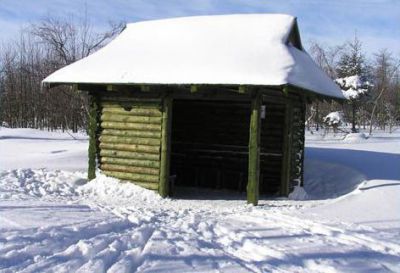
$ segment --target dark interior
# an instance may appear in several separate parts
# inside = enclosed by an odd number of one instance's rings
[[[282,104],[277,104],[265,103],[265,117],[261,123],[261,137],[260,142],[261,146],[260,163],[260,193],[270,195],[279,195],[280,193],[282,166],[282,157],[285,114],[285,106]]]
[[[246,192],[248,169],[248,152],[250,109],[250,102],[242,101],[211,101],[189,100],[174,100],[173,104],[171,146],[171,156],[170,175],[176,176],[174,186],[198,187],[216,189],[226,189],[241,192]],[[276,194],[279,189],[280,182],[283,123],[284,118],[280,113],[272,115],[270,121],[262,118],[260,177],[260,194]]]

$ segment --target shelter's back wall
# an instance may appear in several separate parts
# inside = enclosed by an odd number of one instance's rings
[[[250,102],[214,101],[175,100],[173,106],[172,135],[172,157],[171,174],[177,174],[177,185],[196,186],[215,188],[221,188],[244,191],[247,184],[248,150],[250,108]]]

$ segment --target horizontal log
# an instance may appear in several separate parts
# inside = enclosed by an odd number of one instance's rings
[[[159,175],[159,169],[143,167],[131,166],[122,165],[118,164],[110,164],[106,163],[101,165],[101,169],[106,171],[110,171],[125,172],[137,174],[142,174]]]
[[[124,158],[120,158],[108,157],[105,156],[101,157],[101,163],[104,164],[108,163],[111,164],[125,165],[128,166],[145,167],[158,169],[160,167],[160,163],[159,161],[147,160],[143,160],[145,159],[140,160]]]
[[[103,113],[101,116],[101,121],[113,122],[114,121],[118,122],[131,123],[135,123],[154,124],[161,124],[161,117],[157,117],[137,116],[122,115],[111,113]]]
[[[158,185],[159,180],[159,176],[158,175],[138,174],[122,172],[112,171],[101,171],[105,174],[109,176],[115,177],[120,179],[129,180],[135,182],[135,181],[146,182],[151,182]]]
[[[158,191],[159,185],[158,183],[146,182],[134,181],[136,182],[131,182],[137,185],[147,189],[152,190]]]
[[[125,101],[121,102],[109,101],[105,101],[101,102],[101,107],[104,109],[110,107],[114,108],[115,107],[119,107],[123,109],[131,109],[135,108],[148,109],[161,109],[161,107],[159,103],[143,102],[131,102]]]
[[[106,149],[122,151],[141,152],[149,153],[154,154],[159,154],[160,150],[160,146],[138,145],[140,144],[121,144],[107,143],[101,142],[100,144],[100,148],[102,149]]]
[[[116,114],[125,115],[144,116],[157,117],[161,117],[162,113],[159,109],[152,109],[144,108],[146,109],[138,108],[133,108],[129,110],[127,110],[121,107],[109,107],[103,108],[102,112],[106,114]]]
[[[118,172],[102,171],[102,173],[108,176],[113,177],[124,180],[128,181],[134,184],[142,187],[146,189],[153,190],[158,190],[158,181],[157,183],[137,180],[134,181],[129,178],[126,178],[126,175],[123,173]]]
[[[124,158],[142,160],[142,159],[147,160],[158,161],[160,160],[160,156],[158,154],[144,153],[133,152],[125,151],[121,151],[109,149],[104,149],[104,148],[100,150],[100,156],[116,158]]]
[[[148,131],[161,131],[161,126],[157,124],[148,124],[136,123],[116,122],[101,122],[101,127],[107,129],[124,129]]]
[[[160,146],[160,139],[150,138],[132,137],[118,136],[114,136],[104,135],[102,134],[99,139],[100,139],[100,142],[104,143],[125,144],[137,144],[153,146]]]
[[[161,98],[142,98],[134,97],[116,96],[103,96],[102,98],[102,102],[136,102],[155,103],[161,103]]]
[[[110,136],[114,136],[131,137],[150,138],[160,139],[161,135],[161,130],[160,132],[154,131],[143,131],[131,130],[111,129],[103,129],[101,133],[103,137],[104,135]]]

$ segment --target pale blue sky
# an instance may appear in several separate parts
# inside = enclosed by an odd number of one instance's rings
[[[400,57],[400,0],[248,0],[120,0],[95,0],[91,1],[63,0],[0,0],[0,40],[5,41],[16,36],[20,28],[31,22],[35,22],[48,15],[61,16],[81,16],[86,5],[88,14],[95,28],[101,29],[105,27],[110,20],[132,22],[144,20],[182,16],[239,13],[285,13],[297,16],[303,42],[307,46],[309,41],[314,40],[327,45],[337,45],[353,37],[356,31],[363,44],[364,48],[369,55],[385,47]]]

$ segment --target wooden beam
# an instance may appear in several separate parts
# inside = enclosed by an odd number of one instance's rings
[[[169,196],[169,180],[170,158],[171,134],[172,109],[172,103],[173,101],[171,97],[167,95],[164,99],[163,102],[162,126],[161,139],[161,161],[159,183],[159,194],[163,197]]]
[[[290,102],[285,105],[285,112],[284,127],[282,151],[283,155],[282,158],[281,181],[280,194],[286,197],[289,193],[290,174],[291,166],[291,158],[292,136],[292,124],[293,116],[292,105]]]
[[[252,100],[251,107],[250,129],[249,138],[249,155],[248,172],[247,195],[247,200],[249,204],[257,205],[259,196],[259,185],[260,163],[260,142],[261,120],[260,116],[261,108],[261,96],[258,92]]]
[[[94,95],[90,95],[89,108],[90,106],[89,113],[89,137],[88,160],[88,179],[89,181],[95,178],[96,176],[96,166],[97,148],[98,150],[97,143],[97,136],[99,119],[98,106],[99,108],[98,99]]]
[[[245,94],[247,91],[247,86],[244,85],[240,85],[238,88],[238,93],[243,94]]]
[[[190,93],[195,93],[199,91],[199,89],[197,85],[191,85],[190,88]]]
[[[116,91],[116,86],[114,85],[109,84],[106,86],[106,90],[109,91]]]
[[[288,96],[289,94],[289,87],[290,86],[287,85],[283,86],[282,90],[285,96]]]
[[[148,85],[141,85],[140,87],[142,92],[150,92],[151,91],[151,87]]]

